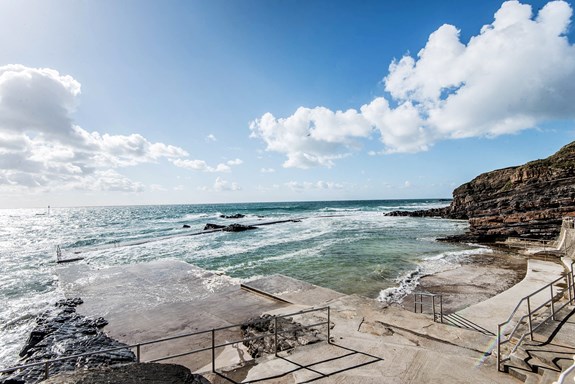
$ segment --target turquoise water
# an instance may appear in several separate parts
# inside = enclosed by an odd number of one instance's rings
[[[104,268],[116,265],[138,263],[165,258],[182,260],[209,270],[222,272],[239,281],[279,273],[347,293],[355,293],[383,300],[398,299],[417,285],[417,276],[453,267],[470,253],[483,251],[474,246],[439,243],[435,238],[463,232],[467,227],[467,222],[427,218],[385,217],[383,213],[398,209],[414,210],[445,206],[449,201],[433,200],[393,200],[389,201],[356,201],[155,206],[56,208],[49,209],[17,209],[0,211],[0,298],[4,304],[0,310],[0,367],[13,363],[36,314],[61,297],[55,265],[55,248],[59,244],[65,256],[75,256],[78,251],[93,268]],[[190,235],[201,231],[206,223],[227,224],[236,223],[251,224],[292,219],[301,220],[260,227],[252,231],[235,233],[219,232],[197,235]],[[220,215],[239,214],[246,215],[241,219],[222,219]]]

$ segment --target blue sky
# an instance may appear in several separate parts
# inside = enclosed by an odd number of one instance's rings
[[[566,2],[524,1],[298,1],[251,0],[233,1],[64,1],[0,0],[0,208],[92,205],[159,204],[303,200],[378,199],[451,197],[452,189],[484,172],[548,156],[575,139],[575,54],[571,4]]]

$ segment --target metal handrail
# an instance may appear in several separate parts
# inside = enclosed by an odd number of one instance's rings
[[[431,304],[433,315],[433,320],[435,323],[437,318],[436,307],[436,303],[435,298],[439,296],[439,304],[440,308],[439,311],[439,315],[440,323],[443,323],[443,302],[441,294],[436,294],[425,292],[414,292],[414,312],[417,313],[417,306],[419,303],[419,312],[423,314],[423,297],[431,297]],[[419,295],[419,301],[416,299]]]
[[[566,379],[568,375],[575,371],[575,356],[573,356],[574,362],[571,366],[561,373],[557,381],[556,381],[552,384],[564,384]]]
[[[235,324],[208,330],[198,331],[175,336],[158,339],[130,345],[72,355],[44,361],[22,365],[0,370],[0,374],[10,373],[24,369],[44,365],[44,379],[50,378],[49,369],[50,365],[57,362],[121,350],[129,350],[136,349],[136,363],[141,362],[141,347],[193,336],[207,334],[211,334],[211,346],[190,351],[175,355],[171,355],[147,361],[154,362],[176,358],[210,350],[212,351],[212,372],[216,373],[215,358],[215,349],[230,345],[273,336],[275,339],[275,354],[277,357],[277,339],[278,335],[296,330],[306,329],[320,326],[327,325],[327,342],[331,344],[330,326],[331,322],[330,306],[313,308],[281,315],[275,315],[270,318],[266,319],[261,318],[239,324]],[[215,344],[215,333],[220,331],[252,324],[260,323],[273,320],[275,323],[274,332],[269,332],[262,335],[220,344]],[[301,315],[313,312],[323,311],[327,311],[327,321],[308,325],[304,325],[293,327],[288,330],[280,331],[277,330],[277,319]]]
[[[501,372],[501,363],[510,359],[511,354],[515,352],[528,334],[533,341],[533,333],[549,319],[555,320],[555,314],[562,309],[573,302],[575,294],[571,294],[575,288],[573,271],[574,261],[571,265],[571,271],[565,274],[521,299],[505,322],[498,324],[497,337],[497,369]],[[569,300],[558,308],[555,308],[555,302],[560,300],[555,300],[555,296],[553,290],[553,285],[567,277],[567,289],[569,293]],[[528,321],[528,330],[522,334],[514,347],[512,348],[507,357],[502,358],[501,353],[501,346],[510,342],[527,317]],[[525,301],[527,305],[527,313],[522,316],[518,319],[516,324],[505,339],[502,331],[511,321]],[[531,309],[531,298],[547,289],[550,289],[550,298],[541,304],[537,308]],[[550,314],[538,324],[534,328],[532,315],[546,306],[550,305]]]

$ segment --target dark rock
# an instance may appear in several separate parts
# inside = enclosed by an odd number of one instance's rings
[[[182,228],[191,228],[191,226],[187,224],[184,224]]]
[[[204,230],[209,230],[222,229],[226,226],[222,225],[215,224],[209,223],[207,223],[204,228]]]
[[[441,208],[433,208],[428,210],[406,211],[393,211],[385,214],[385,216],[398,216],[421,217],[437,217],[444,218],[448,216],[449,212],[449,207],[445,207]]]
[[[244,231],[257,229],[257,227],[253,226],[248,226],[240,224],[232,224],[223,228],[223,231],[230,232],[240,232]]]
[[[83,300],[80,298],[74,298],[70,299],[63,299],[58,301],[55,305],[57,307],[75,307],[79,305],[83,304]]]
[[[246,216],[242,214],[237,213],[239,214],[229,215],[220,215],[220,218],[229,219],[238,219],[243,218]]]
[[[252,338],[267,335],[271,335],[266,337],[258,338],[244,342],[244,344],[253,358],[261,357],[265,354],[275,353],[276,350],[274,332],[276,322],[273,315],[265,314],[260,317],[240,326],[243,338]],[[292,318],[277,318],[277,331],[280,336],[278,339],[277,351],[289,350],[301,345],[313,344],[322,340],[318,337],[320,330],[313,328],[302,328],[300,323],[294,322]]]
[[[112,339],[98,329],[107,324],[106,320],[102,318],[93,319],[82,316],[76,313],[75,306],[82,302],[81,299],[71,299],[58,302],[55,309],[44,312],[36,318],[36,326],[31,332],[27,341],[19,354],[22,358],[18,365],[24,365],[89,352],[121,347],[125,347],[126,345]],[[135,362],[135,355],[130,349],[121,349],[116,351],[59,361],[50,365],[50,373],[53,374],[64,371],[73,370],[78,367],[92,367],[113,364]],[[4,384],[18,382],[36,382],[44,378],[44,366],[36,366],[0,376],[0,383]]]
[[[201,375],[191,373],[189,369],[183,366],[175,364],[145,363],[137,363],[133,364],[111,367],[107,367],[69,372],[59,374],[43,382],[45,384],[106,384],[111,383],[134,384],[146,383],[163,384],[210,384],[210,382]]]

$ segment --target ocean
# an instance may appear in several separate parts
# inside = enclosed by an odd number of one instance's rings
[[[362,295],[381,300],[397,300],[415,288],[419,277],[455,267],[470,254],[490,251],[475,245],[437,243],[436,238],[465,232],[467,221],[430,218],[386,217],[384,213],[396,210],[418,210],[446,206],[450,201],[429,199],[420,200],[340,201],[189,205],[175,205],[25,209],[0,209],[0,297],[3,304],[0,308],[0,369],[17,362],[18,353],[33,325],[35,316],[64,297],[58,283],[56,249],[59,245],[64,257],[84,257],[79,263],[87,263],[95,268],[146,262],[167,258],[181,260],[208,270],[224,274],[240,282],[273,274],[282,274],[345,293]],[[235,223],[251,225],[284,220],[294,220],[265,226],[247,232],[218,232],[199,234],[206,223],[225,225]],[[245,215],[237,219],[224,219],[220,215]]]

